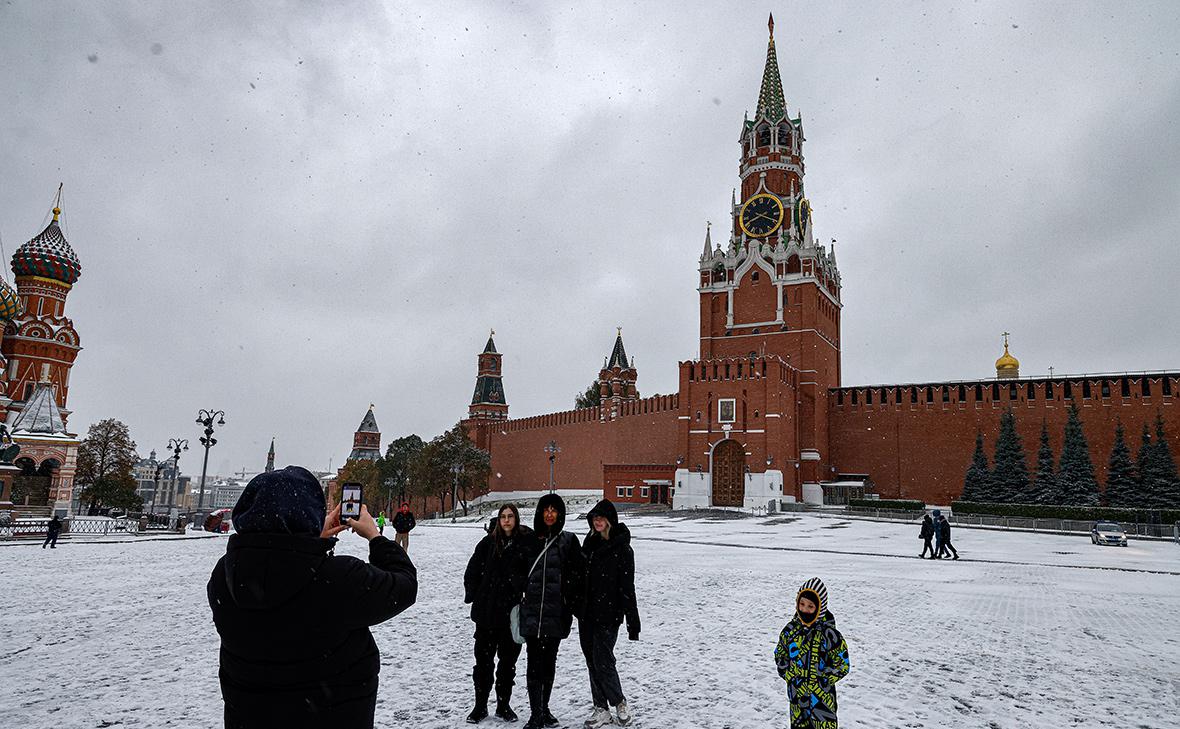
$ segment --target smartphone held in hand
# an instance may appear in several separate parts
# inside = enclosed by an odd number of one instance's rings
[[[361,516],[362,502],[362,484],[354,482],[349,482],[342,485],[341,507],[340,518],[342,525],[347,525],[349,519],[357,519]]]

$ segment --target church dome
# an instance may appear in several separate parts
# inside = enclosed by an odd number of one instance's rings
[[[0,278],[0,321],[10,321],[19,316],[22,312],[23,307],[15,290],[4,280]]]
[[[81,266],[76,254],[63,235],[59,223],[60,208],[54,208],[54,218],[43,231],[18,249],[12,258],[12,270],[16,276],[35,276],[52,279],[70,285],[76,282],[80,276]]]
[[[997,370],[1014,370],[1019,369],[1019,361],[1009,353],[1007,344],[1005,347],[1004,353],[995,363]]]

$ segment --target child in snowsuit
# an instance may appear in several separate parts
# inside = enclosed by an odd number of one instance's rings
[[[818,578],[812,578],[803,584],[797,595],[796,614],[781,633],[775,651],[775,660],[778,673],[787,683],[791,717],[791,729],[838,729],[835,683],[848,674],[850,666],[846,644],[840,632],[836,629],[834,618],[828,610],[826,588]]]

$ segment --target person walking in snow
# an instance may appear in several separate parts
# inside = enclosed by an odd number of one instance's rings
[[[940,516],[940,520],[937,526],[940,537],[941,545],[939,549],[940,556],[948,557],[953,553],[953,560],[960,559],[957,551],[951,543],[951,527],[949,522],[945,516]]]
[[[494,679],[497,701],[495,715],[506,721],[517,721],[517,716],[510,706],[511,697],[521,645],[514,640],[509,620],[512,608],[518,604],[525,585],[526,572],[532,560],[530,556],[533,531],[520,523],[519,512],[514,504],[502,505],[487,534],[476,546],[464,574],[465,603],[471,604],[471,620],[475,623],[474,644],[475,663],[472,674],[475,691],[475,707],[466,719],[468,723],[477,723],[488,716],[487,703]],[[494,665],[498,653],[499,665]]]
[[[935,559],[935,550],[931,543],[935,532],[934,524],[929,514],[925,514],[921,525],[919,537],[924,543],[923,549],[919,557],[924,559],[928,551],[930,554],[930,559]]]
[[[56,549],[56,543],[62,529],[62,522],[56,514],[48,521],[47,530],[47,536],[42,546],[43,550],[48,544],[52,548]]]
[[[380,511],[376,521],[378,526],[379,532],[382,536],[385,525],[387,522],[386,517],[383,511]]]
[[[418,586],[415,567],[401,547],[379,535],[377,524],[364,505],[359,518],[340,525],[340,507],[328,513],[320,482],[305,468],[292,466],[254,476],[231,512],[236,533],[229,537],[226,553],[215,565],[206,589],[214,623],[221,638],[219,676],[224,706],[224,724],[227,729],[324,726],[334,729],[373,729],[381,657],[369,628],[393,617],[415,603]],[[349,528],[368,541],[369,561],[333,554],[337,534]]]
[[[934,531],[934,540],[935,544],[934,559],[941,559],[944,553],[943,542],[943,533],[941,529],[941,520],[942,518],[940,509],[934,509],[932,513],[932,524]]]
[[[774,652],[775,662],[778,673],[787,683],[792,729],[838,729],[836,683],[849,673],[850,667],[847,646],[828,608],[827,590],[819,578],[811,578],[802,585],[797,594],[795,615],[781,633]]]
[[[583,541],[582,549],[586,562],[586,579],[579,611],[579,640],[587,664],[594,710],[584,725],[587,729],[597,729],[615,722],[609,707],[615,707],[618,723],[625,727],[631,723],[632,717],[623,693],[614,655],[620,625],[626,622],[628,638],[634,641],[639,639],[640,623],[634,584],[635,570],[631,536],[627,526],[619,521],[617,510],[611,501],[603,499],[586,516],[590,531]]]
[[[523,729],[536,729],[560,725],[548,707],[555,677],[557,657],[561,641],[569,636],[584,580],[584,558],[576,535],[563,531],[567,507],[557,494],[546,494],[539,499],[535,515],[524,594],[520,611],[520,633],[526,639],[527,662],[526,674],[531,716]]]
[[[404,502],[400,506],[399,510],[392,520],[392,525],[395,531],[395,542],[408,552],[409,538],[409,533],[416,525],[416,521],[408,503]]]

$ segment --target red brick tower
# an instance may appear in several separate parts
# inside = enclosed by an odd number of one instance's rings
[[[622,342],[620,326],[617,332],[617,337],[610,357],[604,362],[604,366],[599,375],[598,382],[601,401],[601,419],[612,419],[618,416],[620,405],[624,402],[638,400],[639,396],[636,386],[637,374],[633,361],[629,361]]]
[[[469,409],[468,420],[481,421],[493,421],[506,420],[508,416],[508,406],[506,402],[502,381],[502,355],[495,350],[494,329],[490,334],[484,349],[478,357],[478,371],[474,394]]]
[[[381,456],[381,435],[373,411],[373,407],[371,404],[354,436],[354,446],[348,458],[349,461],[356,460],[378,460]]]
[[[744,121],[739,141],[741,148],[739,171],[741,199],[732,199],[730,236],[725,246],[715,245],[708,230],[699,264],[700,326],[700,361],[681,364],[682,409],[689,390],[684,446],[684,466],[692,472],[699,463],[702,475],[716,468],[701,463],[701,437],[710,463],[715,463],[714,452],[719,446],[730,464],[725,474],[714,474],[711,493],[729,492],[713,505],[735,505],[750,501],[749,493],[770,494],[775,486],[797,497],[816,498],[820,482],[831,477],[827,419],[827,390],[840,384],[840,277],[833,252],[818,244],[813,234],[810,205],[804,193],[803,130],[801,118],[788,115],[778,67],[771,16],[767,53],[755,116]],[[718,486],[722,477],[731,483],[725,490]],[[700,489],[710,479],[701,475]],[[761,471],[764,487],[755,478]]]

